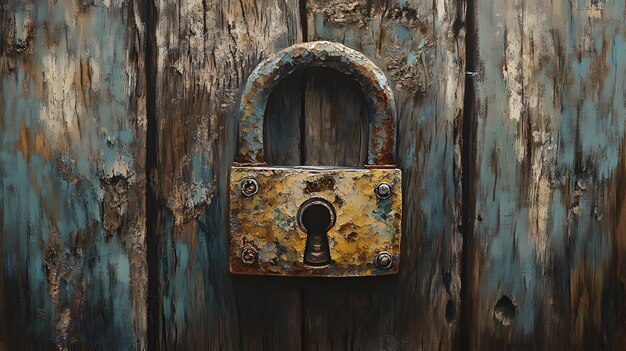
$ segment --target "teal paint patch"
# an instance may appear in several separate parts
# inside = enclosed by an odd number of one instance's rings
[[[379,200],[378,205],[378,206],[373,212],[375,218],[380,221],[383,222],[387,223],[388,222],[390,217],[389,215],[392,211],[392,201],[388,199],[384,200]]]
[[[192,162],[193,178],[191,193],[191,198],[193,202],[194,206],[204,203],[207,203],[211,201],[210,195],[211,197],[214,182],[213,169],[212,163],[210,161],[204,154],[200,154],[194,153],[191,158]]]
[[[426,43],[426,39],[422,37],[422,39],[421,37],[418,45],[418,49],[423,49]]]
[[[134,134],[130,131],[126,130],[122,130],[118,132],[119,138],[119,139],[122,143],[129,144],[133,142],[134,140]]]
[[[580,62],[574,62],[573,61],[572,68],[578,78],[586,78],[589,73],[590,64],[591,62],[590,58],[586,57],[582,57],[584,58],[581,58]]]
[[[175,257],[177,261],[178,266],[176,270],[177,274],[174,275],[174,286],[184,286],[187,279],[186,273],[189,260],[189,253],[188,249],[186,245],[179,242],[175,243]],[[175,318],[178,323],[183,323],[185,319],[185,308],[186,304],[185,302],[186,298],[186,294],[175,294],[177,295],[174,301],[175,314]]]
[[[190,282],[187,269],[190,257],[188,246],[180,242],[173,241],[171,235],[174,229],[174,220],[170,213],[165,219],[164,228],[168,235],[165,236],[166,240],[164,247],[164,252],[162,264],[160,266],[161,276],[168,276],[168,285],[163,295],[163,307],[164,315],[169,316],[166,320],[166,328],[171,325],[179,325],[183,324],[190,311],[186,310],[186,300],[188,295],[195,293],[193,281]]]
[[[401,41],[413,41],[414,37],[412,32],[405,26],[401,24],[397,23],[393,25],[393,32],[397,38]]]
[[[417,55],[415,53],[411,52],[407,55],[407,64],[409,65],[413,64],[416,60],[417,59]]]
[[[329,36],[330,30],[331,29],[326,26],[323,16],[319,16],[315,18],[315,31],[318,36],[322,38],[326,38]]]
[[[120,283],[125,285],[128,286],[130,279],[130,270],[128,258],[125,254],[121,254],[118,259],[116,274],[116,278]]]

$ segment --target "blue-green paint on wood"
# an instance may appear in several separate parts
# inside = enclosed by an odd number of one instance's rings
[[[137,111],[130,111],[135,80],[132,63],[128,61],[129,39],[128,11],[134,11],[128,3],[116,8],[106,8],[103,3],[97,2],[81,11],[76,11],[76,3],[67,1],[39,5],[11,4],[5,10],[15,16],[15,37],[28,45],[27,49],[3,58],[14,60],[14,70],[2,71],[2,126],[0,139],[0,187],[2,226],[0,234],[3,261],[4,291],[13,291],[6,299],[21,298],[4,303],[17,304],[15,315],[2,317],[11,320],[9,344],[26,341],[36,347],[95,347],[111,349],[129,348],[145,344],[144,307],[136,305],[131,292],[143,289],[141,283],[132,281],[131,259],[140,263],[142,258],[130,256],[136,250],[131,227],[110,234],[103,229],[103,203],[107,190],[103,183],[112,175],[121,174],[126,177],[141,176],[141,170],[136,168],[137,146],[143,136],[137,125]],[[141,214],[141,208],[135,208],[139,212],[127,216],[130,225]],[[113,145],[107,144],[107,134],[120,140]],[[80,65],[89,66],[82,74],[90,74],[89,78],[81,76]],[[61,111],[50,103],[63,107],[72,106]]]
[[[484,2],[477,3],[479,73],[476,77],[477,125],[477,146],[475,184],[477,217],[473,238],[477,279],[469,282],[477,292],[471,330],[472,343],[488,346],[507,343],[532,347],[592,345],[598,338],[610,343],[612,311],[605,307],[611,305],[611,258],[613,254],[613,222],[600,212],[615,211],[605,194],[615,187],[615,173],[621,157],[625,123],[626,58],[616,53],[625,47],[620,25],[623,21],[624,3],[554,2]],[[496,314],[496,302],[502,296],[510,297],[516,307],[513,319],[502,322]]]

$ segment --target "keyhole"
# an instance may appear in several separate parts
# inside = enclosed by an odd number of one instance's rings
[[[306,202],[301,206],[298,219],[303,230],[307,231],[307,238],[304,256],[304,264],[312,266],[325,266],[331,262],[331,258],[327,232],[334,225],[335,219],[335,215],[334,210],[331,204],[325,200],[316,198]]]

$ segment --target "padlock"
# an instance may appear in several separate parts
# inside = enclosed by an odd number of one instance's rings
[[[402,212],[402,186],[401,171],[394,164],[393,157],[395,141],[395,105],[392,91],[383,72],[363,54],[338,43],[320,41],[297,44],[268,57],[259,64],[249,76],[241,98],[238,146],[239,150],[230,172],[230,217],[229,244],[230,272],[241,274],[342,277],[384,275],[397,273],[399,267]],[[263,118],[268,97],[279,81],[295,71],[312,66],[332,68],[355,79],[365,94],[369,115],[369,137],[367,163],[364,168],[324,167],[270,167],[264,162],[263,147]]]

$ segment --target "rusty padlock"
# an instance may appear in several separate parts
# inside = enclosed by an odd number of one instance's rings
[[[294,45],[267,58],[256,67],[248,79],[241,98],[239,130],[239,152],[230,172],[230,269],[231,273],[270,275],[305,276],[371,276],[397,273],[399,265],[402,207],[402,188],[401,171],[394,165],[393,152],[395,141],[395,109],[392,91],[383,72],[361,53],[338,43],[320,41]],[[364,168],[318,167],[268,167],[264,161],[263,148],[263,120],[267,100],[272,90],[280,80],[297,70],[311,66],[332,68],[355,79],[365,94],[369,113],[369,138],[367,163]]]

